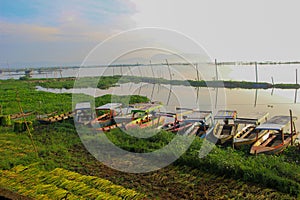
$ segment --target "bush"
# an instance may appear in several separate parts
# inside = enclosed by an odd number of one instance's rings
[[[0,117],[0,125],[3,126],[11,126],[12,125],[10,115],[3,115],[1,116]]]
[[[28,125],[29,130],[33,130],[33,123],[30,121],[26,122],[26,123],[23,121],[15,121],[14,124],[14,132],[23,132],[27,130],[27,127]],[[27,124],[27,126],[25,125]]]

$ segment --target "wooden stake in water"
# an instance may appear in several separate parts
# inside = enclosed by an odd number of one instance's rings
[[[168,97],[167,102],[166,106],[167,105],[169,105],[169,101],[171,96],[172,90],[172,86],[170,83],[170,88]],[[172,80],[172,76],[170,67],[168,62],[166,58],[166,62],[168,67],[170,79],[170,82]]]
[[[170,79],[171,80],[172,80],[172,76],[170,67],[168,62],[166,58],[166,61],[168,68]]]
[[[298,83],[298,77],[297,68],[296,71],[296,86]]]
[[[256,79],[256,83],[258,83],[258,71],[257,62],[255,62],[255,67]]]
[[[291,131],[290,129],[291,133],[291,145],[293,145],[293,136],[294,132],[293,125],[293,120],[292,111],[290,108],[289,112],[290,110],[290,117]]]
[[[155,76],[153,68],[151,61],[150,59],[150,65],[152,73],[153,78],[155,78]]]
[[[198,63],[194,64],[196,65],[197,77],[197,81],[200,81],[198,67]]]
[[[256,108],[257,103],[258,93],[258,89],[256,89],[255,96],[254,108],[255,106]]]
[[[218,75],[217,61],[217,59],[215,59],[215,63],[216,75],[216,80],[218,81],[219,80]]]

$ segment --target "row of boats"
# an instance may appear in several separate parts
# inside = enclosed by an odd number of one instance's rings
[[[269,119],[269,114],[265,112],[257,113],[249,113],[244,115],[238,116],[237,111],[233,110],[220,110],[215,115],[210,111],[203,111],[198,109],[182,108],[176,108],[176,112],[161,112],[162,105],[158,103],[144,103],[134,104],[124,108],[121,103],[110,103],[96,108],[94,116],[88,101],[76,104],[74,114],[76,122],[90,125],[94,130],[103,131],[108,131],[118,127],[126,130],[150,128],[159,129],[183,135],[195,135],[215,143],[221,144],[232,143],[235,147],[239,147],[243,145],[251,145],[250,154],[261,154],[259,153],[274,154],[279,153],[285,149],[288,145],[292,144],[300,136],[296,132],[295,122],[298,118],[291,115],[285,116],[275,116]]]

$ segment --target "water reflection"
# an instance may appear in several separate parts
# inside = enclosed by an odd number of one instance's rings
[[[289,115],[289,109],[292,109],[295,116],[300,115],[299,96],[296,96],[296,105],[295,102],[295,90],[274,89],[272,94],[272,89],[264,90],[238,89],[219,89],[197,88],[182,86],[172,86],[170,89],[170,85],[146,84],[142,84],[126,83],[119,86],[104,90],[92,88],[62,89],[50,89],[39,87],[36,90],[57,93],[83,93],[89,95],[98,97],[107,94],[127,95],[128,94],[137,94],[146,96],[153,101],[161,101],[165,106],[165,110],[174,111],[176,106],[195,108],[198,107],[203,110],[211,110],[215,111],[221,109],[229,109],[236,110],[241,114],[255,111],[259,112],[264,111],[269,112],[271,116],[278,115]],[[296,123],[298,128],[300,126],[300,118]]]

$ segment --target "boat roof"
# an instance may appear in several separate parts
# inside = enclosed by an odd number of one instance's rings
[[[235,123],[239,123],[242,124],[240,123],[249,124],[255,124],[257,125],[263,122],[269,115],[269,113],[267,112],[257,112],[255,113],[249,113],[240,115],[235,119]]]
[[[256,127],[257,130],[279,130],[279,131],[286,127],[290,122],[290,116],[275,116],[271,118],[271,119],[264,123]],[[297,117],[293,117],[293,121],[297,120]]]
[[[97,107],[96,110],[116,110],[114,109],[119,108],[123,105],[120,103],[107,103],[107,104]]]
[[[210,118],[212,117],[212,112],[210,111],[204,111],[198,110],[194,110],[193,112],[187,115],[187,119],[189,120],[193,119],[191,120],[196,120],[200,121],[198,120],[206,121]]]
[[[142,112],[146,112],[148,113],[152,111],[162,107],[162,105],[160,104],[148,104],[150,103],[142,105],[141,106],[141,107],[136,108],[131,111],[133,113]]]
[[[77,103],[75,107],[75,110],[90,109],[91,109],[91,105],[90,102],[79,102],[81,103]]]
[[[235,119],[237,114],[237,112],[233,110],[221,110],[215,115],[214,119]]]
[[[186,115],[193,112],[192,110],[181,110],[178,112],[179,111],[173,112],[160,112],[156,114],[163,116],[176,118],[174,117],[178,116],[177,117]]]

